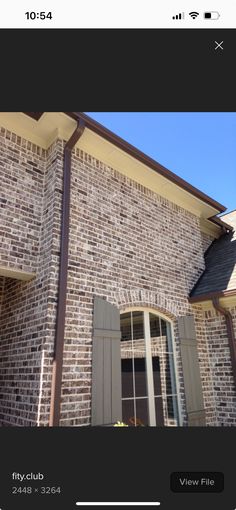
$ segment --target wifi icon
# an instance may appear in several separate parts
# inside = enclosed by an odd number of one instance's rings
[[[193,19],[198,18],[196,17],[200,14],[198,12],[194,11],[192,12],[189,13],[189,14],[192,18]]]

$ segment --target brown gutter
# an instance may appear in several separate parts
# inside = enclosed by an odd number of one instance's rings
[[[32,118],[37,121],[40,119],[44,112],[22,112],[24,113]]]
[[[85,127],[89,129],[110,142],[111,143],[136,159],[175,184],[198,198],[220,212],[226,211],[226,207],[199,190],[166,168],[120,137],[105,127],[82,112],[63,112],[67,115],[77,121],[80,119],[84,121]]]
[[[221,227],[223,231],[223,233],[226,233],[230,231],[234,230],[233,226],[228,224],[225,222],[221,220],[221,218],[214,216],[209,218],[208,219],[208,220]]]
[[[236,346],[234,332],[233,325],[232,316],[229,310],[227,310],[220,305],[219,302],[219,298],[215,296],[212,300],[213,305],[215,309],[223,315],[224,315],[226,323],[227,332],[230,351],[233,375],[235,387],[236,390]]]
[[[208,293],[190,297],[189,296],[188,300],[190,303],[194,303],[206,301],[211,300],[215,297],[225,297],[236,296],[236,289],[234,289],[230,290],[216,291]]]
[[[62,379],[63,357],[65,324],[66,302],[67,284],[68,262],[69,231],[70,209],[71,166],[71,154],[75,145],[84,132],[85,127],[84,122],[80,120],[75,130],[70,138],[65,145],[64,152],[63,179],[62,214],[61,215],[61,240],[60,251],[59,274],[58,297],[55,340],[54,349],[53,369],[51,391],[51,401],[49,426],[58,426],[60,418],[61,385]]]
[[[84,122],[84,126],[105,139],[120,149],[139,161],[164,177],[175,184],[217,210],[218,212],[222,212],[226,211],[226,207],[213,199],[172,172],[120,137],[87,115],[82,112],[62,112],[64,113],[74,120]],[[22,112],[37,121],[42,116],[43,112]],[[213,216],[209,221],[212,221]]]

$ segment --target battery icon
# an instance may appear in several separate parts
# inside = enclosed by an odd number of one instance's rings
[[[220,16],[220,14],[216,11],[212,11],[210,12],[205,12],[204,14],[204,18],[206,19],[217,20]]]

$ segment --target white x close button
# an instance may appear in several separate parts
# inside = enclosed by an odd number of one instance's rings
[[[219,42],[215,41],[215,51],[217,50],[221,50],[223,51],[224,47],[223,49],[223,45],[224,41]]]

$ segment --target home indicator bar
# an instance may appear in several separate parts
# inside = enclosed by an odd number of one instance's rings
[[[150,507],[160,506],[161,503],[159,502],[76,502],[76,505],[79,506],[152,506]]]

